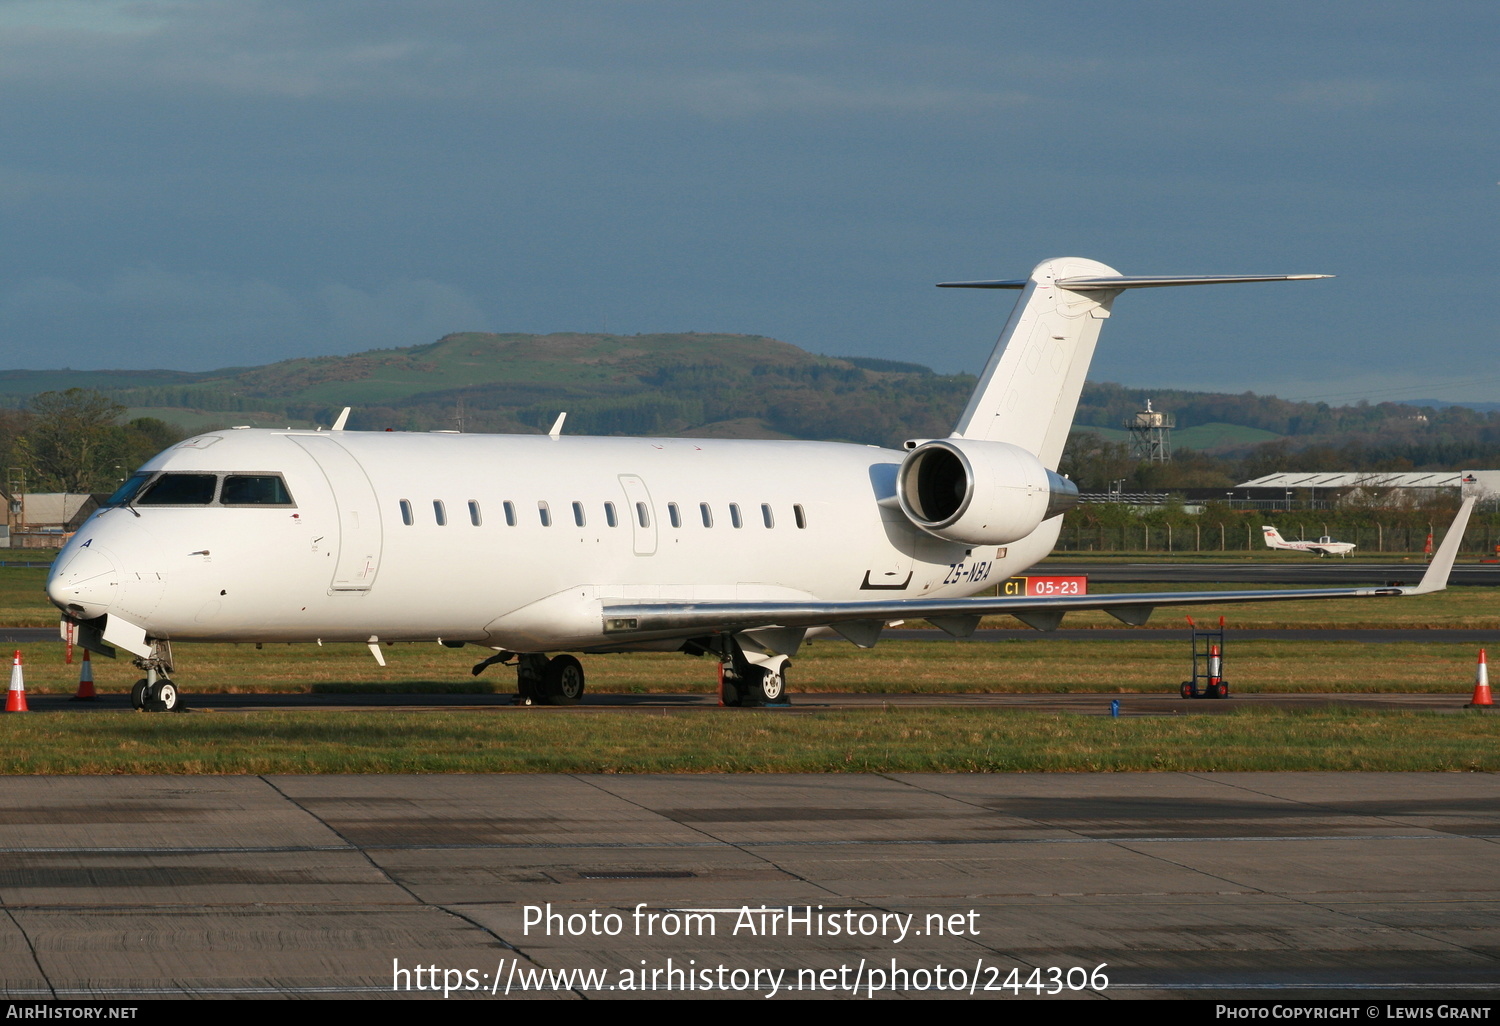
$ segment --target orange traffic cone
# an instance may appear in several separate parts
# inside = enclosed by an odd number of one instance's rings
[[[14,650],[13,665],[6,704],[6,712],[22,712],[29,711],[26,700],[24,685],[21,654],[20,650]]]
[[[95,701],[97,697],[95,691],[89,650],[84,649],[80,672],[79,685],[76,693],[71,700],[76,701]]]
[[[1466,708],[1493,708],[1491,689],[1488,681],[1486,655],[1485,650],[1481,649],[1479,655],[1476,676],[1476,681],[1471,702],[1467,704]]]

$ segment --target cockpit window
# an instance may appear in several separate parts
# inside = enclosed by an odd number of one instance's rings
[[[277,475],[227,475],[224,482],[219,502],[224,505],[276,505],[289,506],[293,504],[283,479]]]
[[[197,506],[208,505],[213,501],[218,478],[216,474],[166,473],[159,477],[134,500],[135,505]]]
[[[132,476],[106,501],[105,506],[275,506],[296,508],[282,475],[273,473],[248,474],[196,473],[161,473],[141,472]]]
[[[109,498],[103,505],[107,507],[125,505],[129,503],[145,483],[153,476],[149,473],[137,473],[124,482]]]

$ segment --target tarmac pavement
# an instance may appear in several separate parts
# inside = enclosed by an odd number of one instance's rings
[[[1031,997],[1057,986],[1056,1001],[1147,997],[1278,999],[1494,999],[1500,984],[1500,778],[1490,774],[1140,774],[518,775],[8,778],[0,802],[0,985],[6,997],[133,1000],[167,996],[362,997],[428,997],[515,997],[533,997],[714,996],[877,996]]]

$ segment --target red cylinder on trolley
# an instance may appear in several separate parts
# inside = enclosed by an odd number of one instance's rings
[[[1215,689],[1220,687],[1222,674],[1220,649],[1218,645],[1211,645],[1208,663],[1208,671],[1209,687]]]

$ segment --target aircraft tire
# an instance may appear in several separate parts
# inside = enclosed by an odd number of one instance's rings
[[[754,688],[754,696],[755,704],[764,705],[782,705],[787,704],[785,669],[791,665],[788,661],[779,672],[759,667],[759,673]]]
[[[131,693],[131,705],[133,709],[140,711],[145,709],[145,694],[147,687],[147,682],[144,678],[139,680],[132,686]]]
[[[173,682],[165,678],[160,678],[147,698],[145,708],[155,712],[171,712],[178,711],[181,705],[180,693]]]
[[[571,655],[560,655],[549,660],[543,673],[543,689],[546,701],[553,705],[574,705],[580,703],[585,687],[585,674],[579,661]]]

